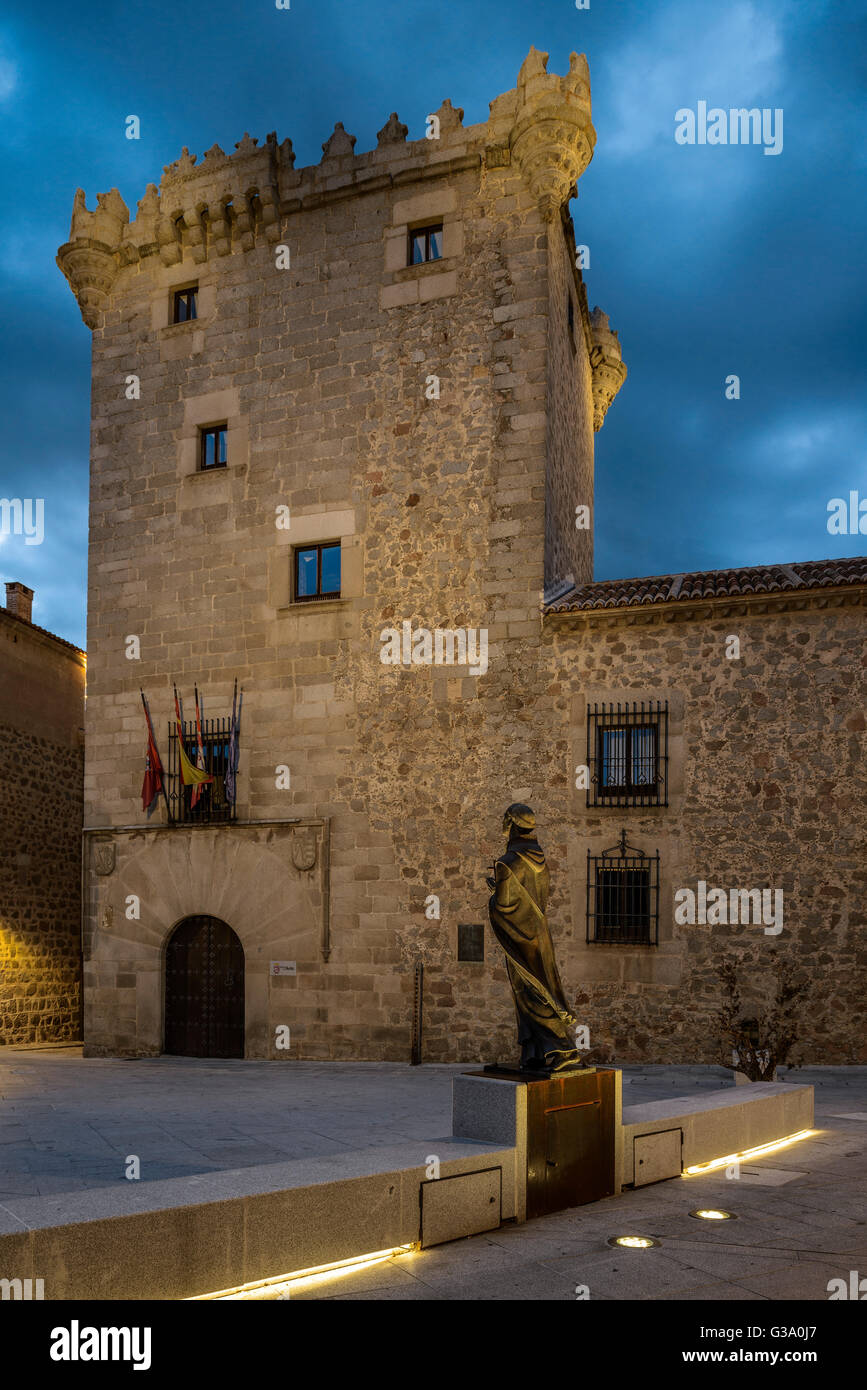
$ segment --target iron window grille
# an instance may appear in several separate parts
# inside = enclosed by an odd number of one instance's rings
[[[408,234],[408,255],[407,264],[411,266],[442,259],[443,224],[439,224],[410,230]]]
[[[587,740],[586,761],[590,773],[586,801],[587,806],[607,805],[620,807],[642,805],[668,805],[667,777],[668,765],[668,701],[587,705]]]
[[[340,541],[299,547],[294,551],[294,602],[305,602],[317,600],[339,599],[341,579],[341,550]]]
[[[227,425],[221,425],[200,429],[200,470],[208,470],[227,466]]]
[[[173,323],[177,324],[187,322],[197,318],[197,285],[184,289],[175,291],[173,298]]]
[[[597,855],[587,854],[586,907],[586,942],[619,945],[658,945],[659,890],[659,851],[653,858],[627,843],[626,831],[622,829],[619,843]]]
[[[202,720],[202,739],[205,768],[214,778],[213,783],[203,784],[195,806],[191,805],[194,788],[183,784],[181,777],[177,733],[174,721],[169,726],[167,778],[166,783],[170,812],[173,822],[185,824],[230,822],[236,819],[236,803],[227,801],[225,793],[225,777],[228,766],[231,729],[231,717]],[[197,737],[196,722],[184,721],[184,747],[189,760],[197,766]]]

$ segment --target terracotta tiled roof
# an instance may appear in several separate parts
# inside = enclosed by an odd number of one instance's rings
[[[789,564],[757,566],[641,578],[601,581],[574,587],[545,605],[547,613],[565,613],[596,609],[613,609],[661,603],[744,597],[833,587],[867,585],[867,556]]]
[[[0,617],[20,626],[29,631],[33,631],[50,638],[54,641],[84,656],[85,652],[74,644],[43,628],[29,621],[9,612],[6,608],[0,606]]]

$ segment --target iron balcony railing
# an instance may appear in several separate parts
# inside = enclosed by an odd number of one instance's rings
[[[170,811],[174,823],[215,823],[230,822],[235,819],[235,803],[227,801],[225,793],[225,777],[228,766],[231,728],[231,717],[202,720],[202,738],[205,768],[214,778],[213,782],[202,786],[196,805],[192,805],[193,787],[184,786],[181,780],[177,733],[174,722],[169,726],[168,749],[167,788]],[[187,756],[193,764],[197,765],[197,738],[195,721],[184,721],[184,745]]]

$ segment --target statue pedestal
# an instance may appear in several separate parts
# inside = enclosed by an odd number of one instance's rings
[[[595,1066],[576,1067],[572,1070],[565,1070],[557,1071],[547,1068],[526,1068],[511,1066],[504,1064],[495,1063],[486,1065],[483,1070],[485,1074],[511,1080],[530,1081],[573,1075],[586,1075],[597,1071]]]
[[[515,1145],[519,1180],[525,1191],[524,1215],[529,1218],[585,1204],[619,1193],[622,1158],[622,1073],[617,1069],[587,1068],[580,1072],[538,1077],[516,1070],[501,1068],[463,1074],[455,1079],[453,1091],[453,1131],[456,1137]]]

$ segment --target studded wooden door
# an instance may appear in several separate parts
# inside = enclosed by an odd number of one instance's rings
[[[186,918],[175,930],[168,944],[166,957],[165,1051],[169,1054],[185,1056],[239,1058],[244,1057],[244,952],[238,937],[226,923],[209,915]]]

